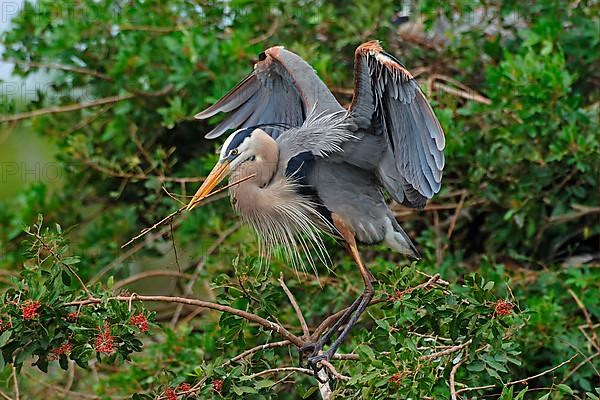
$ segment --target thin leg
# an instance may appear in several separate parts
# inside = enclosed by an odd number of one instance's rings
[[[358,250],[354,234],[347,224],[340,218],[336,214],[332,214],[333,220],[336,227],[345,240],[349,251],[357,264],[365,286],[364,292],[332,327],[326,334],[324,340],[319,339],[318,344],[324,344],[329,338],[345,321],[352,312],[350,319],[344,329],[331,346],[324,354],[320,355],[317,354],[320,348],[316,348],[312,355],[308,360],[309,364],[316,372],[317,368],[317,363],[322,360],[329,360],[337,350],[340,345],[348,335],[350,331],[369,304],[374,294],[372,283],[373,276],[363,263]]]

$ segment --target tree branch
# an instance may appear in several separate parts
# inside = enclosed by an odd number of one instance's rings
[[[277,333],[298,347],[300,347],[305,343],[302,339],[296,336],[280,325],[265,319],[257,315],[231,307],[215,303],[193,299],[183,297],[169,296],[158,296],[138,295],[134,294],[130,296],[116,296],[105,299],[91,298],[90,299],[66,303],[63,305],[67,307],[76,306],[84,306],[94,304],[99,304],[105,301],[119,301],[130,302],[134,301],[151,302],[157,302],[176,303],[211,309],[232,314],[258,324],[264,328]]]
[[[289,299],[291,304],[296,312],[299,322],[302,328],[303,334],[302,338],[306,340],[310,337],[310,332],[306,323],[306,321],[300,308],[294,296],[284,282],[283,273],[280,273],[280,276],[278,280]]]

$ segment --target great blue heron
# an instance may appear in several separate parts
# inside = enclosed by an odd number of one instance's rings
[[[195,116],[203,120],[221,112],[231,113],[205,137],[216,138],[229,129],[238,129],[229,136],[221,148],[219,160],[189,204],[190,210],[230,173],[232,182],[254,175],[249,179],[230,188],[231,202],[241,218],[253,226],[268,249],[281,244],[293,260],[297,243],[306,248],[307,242],[324,251],[319,234],[323,232],[342,238],[358,267],[364,283],[364,292],[317,342],[309,344],[299,351],[313,351],[307,360],[314,369],[322,359],[330,359],[373,297],[372,275],[362,261],[356,243],[373,244],[383,242],[396,251],[418,258],[417,250],[394,217],[384,198],[384,190],[397,202],[410,207],[420,208],[440,189],[444,159],[445,138],[441,127],[424,95],[411,74],[400,62],[381,48],[378,41],[368,41],[355,50],[354,93],[352,102],[347,112],[337,101],[309,64],[295,54],[280,47],[272,47],[261,53],[252,73],[212,106]],[[344,328],[326,352],[322,352],[323,347],[345,323]]]

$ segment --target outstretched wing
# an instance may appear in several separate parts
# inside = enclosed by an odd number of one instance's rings
[[[425,96],[408,70],[397,60],[383,50],[377,41],[370,41],[359,46],[355,53],[355,91],[350,110],[350,116],[359,126],[376,135],[384,135],[387,148],[377,166],[377,172],[382,183],[395,200],[408,206],[423,207],[427,199],[440,191],[443,168],[445,163],[443,151],[445,144],[444,133]]]
[[[297,55],[280,47],[273,47],[260,54],[259,61],[255,64],[254,71],[229,92],[213,105],[194,116],[199,119],[207,119],[221,112],[230,114],[205,137],[209,138],[216,138],[228,130],[265,124],[284,124],[293,127],[301,126],[309,112],[337,111],[342,108],[329,90],[316,74],[312,67]],[[279,128],[266,126],[262,128],[276,139],[280,132]]]

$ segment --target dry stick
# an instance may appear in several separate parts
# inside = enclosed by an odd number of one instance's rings
[[[32,118],[49,114],[62,113],[75,111],[98,106],[102,105],[115,103],[130,99],[136,96],[135,94],[127,94],[123,95],[111,96],[84,103],[79,103],[62,106],[56,106],[10,115],[4,115],[0,116],[0,123],[16,121]]]
[[[574,359],[580,355],[577,353],[572,356],[572,357],[556,366],[535,375],[522,379],[514,381],[511,381],[503,385],[505,387],[527,382],[540,377],[556,370],[569,363]],[[458,390],[456,393],[457,394],[470,391],[487,389],[496,387],[496,385],[491,384],[493,385],[489,385],[477,387],[469,387]]]
[[[15,400],[13,399],[1,390],[0,391],[0,397],[1,397],[5,400]]]
[[[593,359],[598,356],[600,356],[600,352],[598,352],[588,357],[572,369],[564,378],[561,382],[562,383],[566,382],[575,372]]]
[[[306,321],[300,308],[294,296],[284,282],[283,273],[280,273],[280,276],[278,280],[291,303],[297,315],[300,324],[302,328],[303,334],[302,338],[306,340],[310,337],[310,332],[306,323]]]
[[[72,104],[61,106],[54,106],[46,108],[10,115],[0,115],[0,123],[16,121],[32,118],[49,114],[53,114],[76,111],[97,106],[116,103],[123,101],[128,100],[137,96],[150,97],[158,97],[163,96],[172,91],[174,85],[170,84],[156,92],[139,92],[132,90],[128,90],[132,93],[101,98],[90,102]]]
[[[303,373],[314,377],[314,372],[310,369],[303,368],[297,367],[279,367],[277,368],[269,369],[265,370],[249,375],[247,379],[253,379],[264,375],[283,372],[288,372],[290,371]]]
[[[322,365],[326,367],[336,379],[340,380],[347,381],[351,378],[350,377],[340,374],[330,362],[326,360],[321,360],[323,361],[320,361]]]
[[[468,192],[465,190],[461,196],[459,203],[452,217],[447,233],[448,240],[450,240],[459,217],[460,213],[461,212],[465,202],[467,195]]]
[[[568,288],[568,292],[573,298],[580,309],[584,315],[588,328],[590,329],[591,339],[589,340],[591,345],[598,351],[600,351],[600,345],[594,328],[593,327],[593,323],[590,315],[583,302],[579,298],[574,291],[570,288]]]
[[[15,400],[19,400],[20,398],[20,392],[18,382],[17,373],[13,363],[13,373],[12,375],[14,388],[15,394]]]
[[[266,33],[255,38],[249,40],[249,44],[254,45],[262,42],[265,41],[275,34],[275,33],[278,29],[280,25],[280,19],[279,17],[275,17],[272,24]]]
[[[41,68],[61,70],[80,74],[93,76],[107,81],[113,81],[112,77],[91,69],[60,64],[54,63],[47,63],[31,61],[25,61],[13,59],[1,59],[0,62],[13,63],[13,64],[20,65],[26,68],[34,67],[35,68]]]
[[[467,341],[459,345],[453,346],[450,347],[441,351],[427,355],[422,356],[421,355],[420,360],[428,360],[437,358],[442,356],[447,355],[460,350],[472,343],[472,338]]]
[[[191,294],[193,290],[193,288],[199,277],[200,273],[203,269],[206,262],[209,256],[215,252],[218,248],[229,236],[240,228],[241,224],[239,222],[224,232],[211,246],[206,253],[197,264],[195,269],[183,292],[183,296],[187,296]],[[171,325],[175,326],[179,318],[183,308],[183,304],[178,304],[178,305],[172,317],[171,321]]]
[[[451,393],[451,399],[453,400],[457,400],[457,396],[458,392],[456,391],[455,384],[455,376],[457,372],[460,367],[467,359],[466,353],[464,357],[460,362],[459,362],[452,367],[450,374],[449,381]]]
[[[519,380],[509,382],[504,386],[509,386],[521,383],[527,382],[527,381],[535,379],[553,371],[569,363],[574,359],[580,355],[576,353],[572,357],[558,365],[552,368],[530,377]]]
[[[187,209],[188,206],[183,206],[176,210],[165,217],[150,227],[142,229],[140,233],[132,238],[127,242],[120,247],[123,248],[145,235],[149,232],[155,229],[159,226],[163,224]],[[222,188],[217,190],[206,196],[193,202],[192,205],[195,205],[202,201],[215,195],[235,185],[239,184],[256,176],[256,174],[252,174],[250,175],[227,185]]]
[[[67,307],[74,306],[84,306],[94,304],[99,304],[106,300],[124,301],[129,302],[136,301],[176,303],[211,309],[232,314],[258,324],[267,329],[276,332],[296,346],[301,347],[304,343],[304,341],[290,332],[284,327],[259,316],[248,312],[231,307],[215,303],[193,299],[183,297],[155,295],[157,296],[139,295],[134,295],[128,296],[116,296],[105,299],[92,298],[90,299],[70,302],[63,305]]]
[[[257,352],[267,349],[287,346],[292,343],[288,340],[283,340],[283,341],[268,343],[251,348],[243,352],[229,360],[228,360],[222,365],[225,366],[243,359]]]

